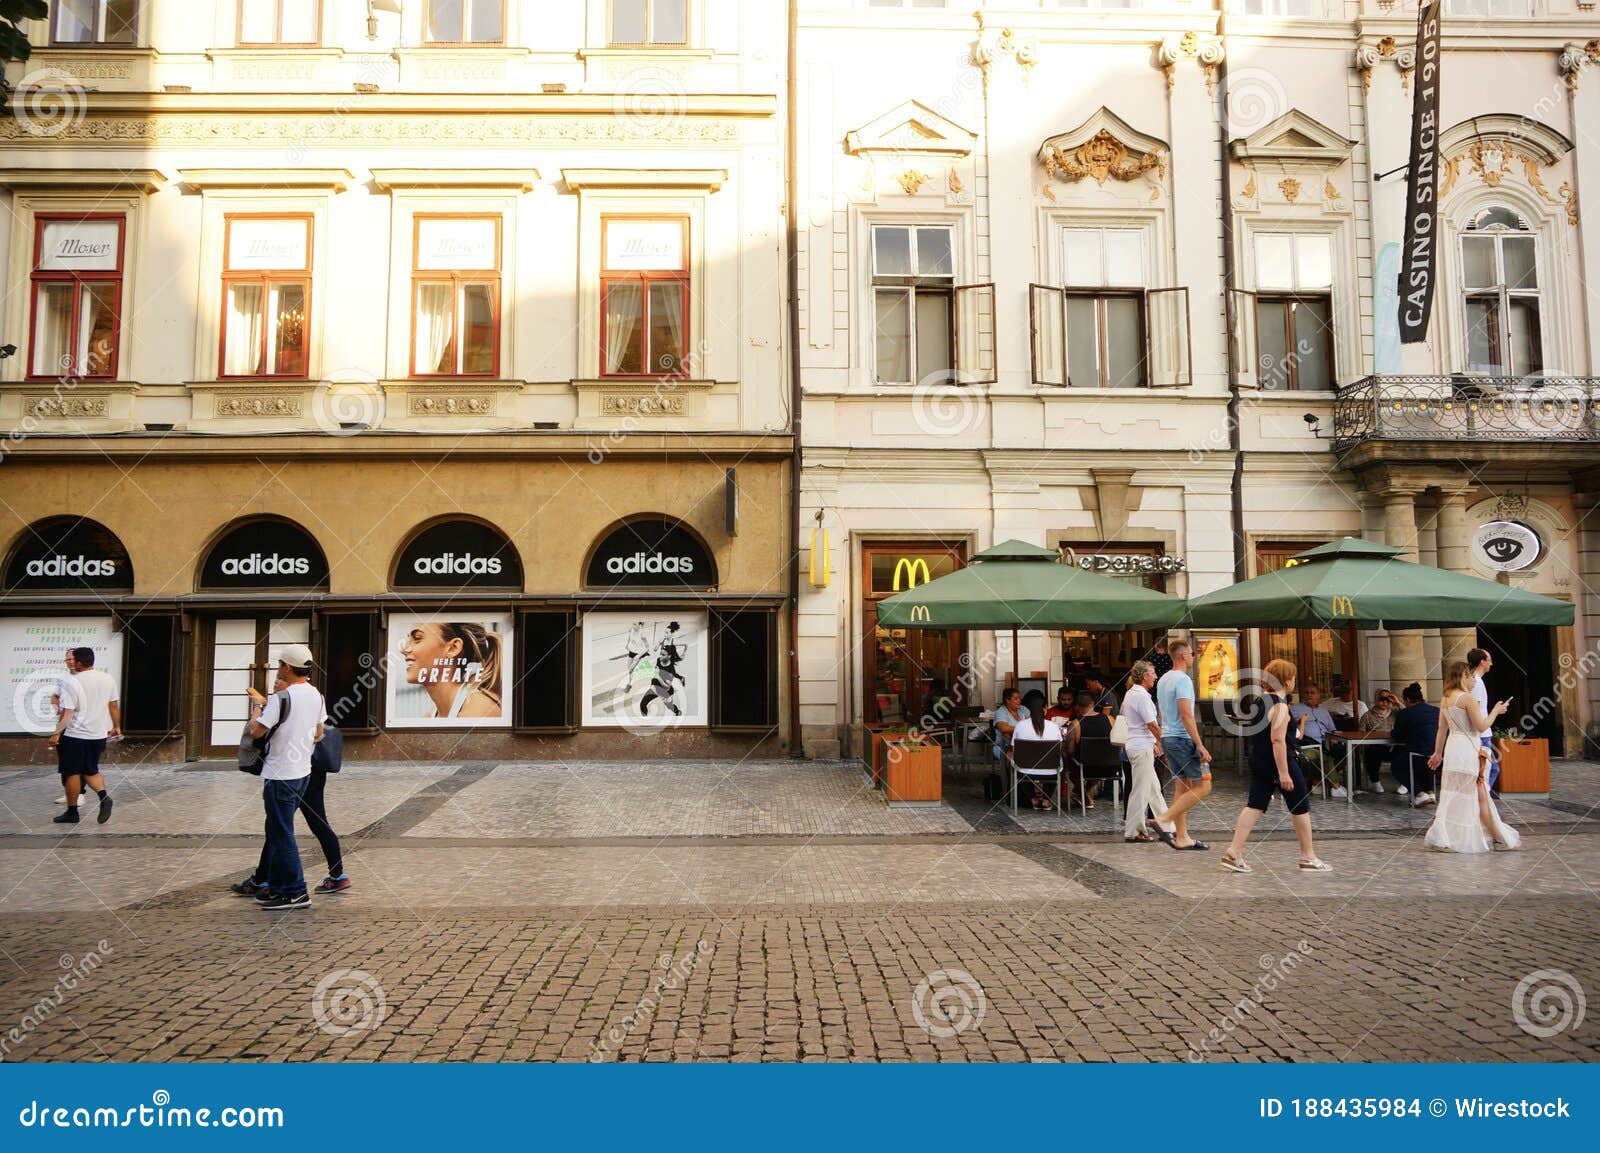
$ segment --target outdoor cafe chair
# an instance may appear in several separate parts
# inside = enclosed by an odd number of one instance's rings
[[[1109,780],[1113,785],[1113,814],[1120,808],[1120,791],[1122,776],[1121,749],[1107,737],[1087,736],[1080,738],[1075,755],[1075,763],[1078,771],[1080,803],[1083,814],[1087,815],[1087,787],[1090,782]]]
[[[1054,777],[1056,786],[1055,803],[1057,811],[1061,811],[1064,770],[1064,761],[1061,741],[1017,738],[1012,742],[1009,764],[1012,769],[1010,787],[1013,814],[1018,811],[1018,797],[1021,776],[1036,779]]]

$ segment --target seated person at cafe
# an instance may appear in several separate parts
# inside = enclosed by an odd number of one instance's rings
[[[1067,733],[1066,746],[1069,755],[1074,755],[1085,738],[1109,740],[1113,721],[1095,708],[1097,698],[1091,689],[1083,689],[1076,695],[1078,717]],[[1088,796],[1082,800],[1086,807],[1093,808],[1095,785],[1090,783]]]
[[[1332,779],[1331,760],[1326,754],[1324,743],[1329,734],[1337,731],[1332,715],[1323,705],[1320,686],[1308,682],[1303,688],[1300,701],[1290,707],[1291,735],[1301,749],[1302,762],[1314,765],[1323,776]],[[1345,797],[1345,791],[1341,786],[1332,791],[1335,797]]]
[[[1108,710],[1113,716],[1120,710],[1120,700],[1115,690],[1111,686],[1106,674],[1098,670],[1090,670],[1085,676],[1085,688],[1091,695],[1093,711],[1104,712]]]
[[[1028,716],[1027,709],[1021,705],[1021,691],[1014,686],[1003,689],[1001,705],[995,709],[992,723],[994,732],[993,754],[997,760],[1006,761],[1013,738],[1015,727]]]
[[[1341,731],[1355,731],[1360,727],[1360,721],[1368,710],[1366,705],[1356,697],[1356,687],[1353,682],[1342,676],[1334,677],[1331,684],[1332,698],[1325,702],[1325,707],[1330,716],[1337,718],[1350,718],[1348,722],[1335,721],[1336,727]]]
[[[1044,694],[1038,690],[1032,690],[1022,699],[1022,709],[1026,716],[1015,726],[1013,739],[1061,741],[1064,736],[1061,724],[1049,718],[1045,705]],[[1052,809],[1053,805],[1038,781],[1023,781],[1019,798],[1026,798],[1032,788],[1031,805],[1037,809]]]
[[[1070,721],[1076,717],[1073,692],[1067,684],[1063,683],[1058,689],[1056,703],[1050,706],[1045,713],[1046,718],[1060,722]]]
[[[1400,701],[1391,690],[1383,689],[1376,692],[1373,706],[1360,716],[1357,735],[1365,738],[1377,734],[1387,734],[1400,710]],[[1390,758],[1390,750],[1382,745],[1373,745],[1362,748],[1360,760],[1365,781],[1370,781],[1372,791],[1380,793],[1385,792],[1381,777],[1382,767]]]
[[[1399,793],[1404,796],[1413,777],[1418,791],[1412,802],[1413,808],[1434,803],[1433,774],[1426,761],[1434,751],[1440,720],[1438,707],[1426,701],[1420,684],[1413,682],[1402,690],[1404,705],[1396,714],[1389,733],[1394,744],[1392,751],[1391,773],[1399,783]]]

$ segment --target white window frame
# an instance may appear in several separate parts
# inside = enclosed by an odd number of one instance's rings
[[[511,44],[513,10],[517,7],[514,0],[499,0],[501,7],[500,36],[492,40],[436,40],[429,35],[431,22],[431,0],[422,0],[418,5],[420,22],[419,42],[423,48],[436,47],[443,48],[504,47]],[[472,7],[480,0],[461,0],[463,6],[462,29],[463,35],[471,25]]]
[[[1479,375],[1512,377],[1520,375],[1511,362],[1509,324],[1510,304],[1513,299],[1534,299],[1539,320],[1539,364],[1529,375],[1541,374],[1549,363],[1547,304],[1552,303],[1545,283],[1549,269],[1542,250],[1539,222],[1510,202],[1495,201],[1479,205],[1456,230],[1455,256],[1459,262],[1455,288],[1459,302],[1458,313],[1462,328],[1461,350],[1463,371]],[[1470,365],[1471,323],[1468,305],[1470,298],[1497,295],[1501,326],[1498,371],[1485,372]],[[1533,242],[1535,285],[1533,289],[1511,289],[1504,282],[1503,240],[1507,237],[1525,238]],[[1490,288],[1469,288],[1466,283],[1465,241],[1473,237],[1492,239],[1497,283]],[[1474,230],[1468,226],[1491,208],[1513,213],[1525,227],[1513,232],[1497,225],[1491,230]]]
[[[615,40],[613,14],[614,0],[605,0],[605,42],[608,47],[626,50],[684,49],[695,43],[695,0],[681,0],[684,10],[683,20],[684,38],[680,41],[657,41],[651,38],[651,28],[654,23],[654,0],[645,0],[646,38],[640,42]]]
[[[1241,387],[1258,388],[1259,334],[1255,332],[1255,295],[1292,291],[1260,287],[1256,264],[1256,237],[1264,234],[1327,235],[1330,243],[1330,320],[1333,326],[1332,386],[1335,390],[1363,364],[1362,314],[1358,297],[1358,280],[1352,241],[1353,218],[1347,216],[1334,218],[1259,217],[1243,216],[1236,237],[1238,266],[1247,289],[1236,290],[1232,303],[1235,316],[1235,330],[1226,334],[1228,340],[1236,341],[1241,330],[1248,334],[1248,348],[1242,349],[1238,369]],[[1316,395],[1320,393],[1283,392],[1285,396]],[[1281,395],[1275,391],[1264,395]]]
[[[138,46],[151,0],[136,0],[131,37],[126,41],[106,41],[105,36],[108,0],[95,0],[95,37],[88,40],[62,40],[57,38],[60,25],[58,21],[65,14],[58,0],[52,0],[48,16],[46,45],[53,47],[76,49],[105,48],[130,48]]]

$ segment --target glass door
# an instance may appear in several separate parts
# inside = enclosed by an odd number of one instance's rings
[[[207,672],[209,703],[206,725],[207,755],[226,756],[237,750],[249,713],[249,687],[265,694],[270,691],[282,647],[291,643],[310,644],[310,620],[304,617],[282,618],[256,616],[219,618],[214,621]]]
[[[1285,659],[1295,664],[1297,671],[1296,699],[1307,684],[1316,684],[1328,699],[1333,678],[1342,677],[1357,682],[1356,633],[1354,629],[1264,629],[1258,630],[1258,648],[1262,666],[1275,659]],[[1280,544],[1257,544],[1257,575],[1283,569],[1294,555],[1316,546],[1319,542],[1299,542]]]
[[[965,703],[959,679],[964,670],[960,659],[965,652],[966,634],[960,630],[892,629],[877,625],[877,601],[957,570],[964,565],[965,545],[922,541],[913,543],[870,543],[863,546],[864,716],[867,723],[916,723],[930,708],[934,697],[947,692],[957,705]]]

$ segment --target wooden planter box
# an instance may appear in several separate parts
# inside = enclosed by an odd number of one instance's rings
[[[889,803],[906,802],[938,803],[942,797],[942,750],[936,743],[914,745],[890,741],[885,743],[886,796]]]
[[[1500,766],[1498,788],[1503,793],[1526,793],[1547,794],[1549,790],[1550,773],[1548,741],[1542,738],[1525,738],[1521,739],[1496,739],[1494,743]]]
[[[903,738],[907,731],[903,726],[874,728],[868,732],[868,760],[873,786],[877,787],[882,785],[884,778],[887,753],[887,742]]]

